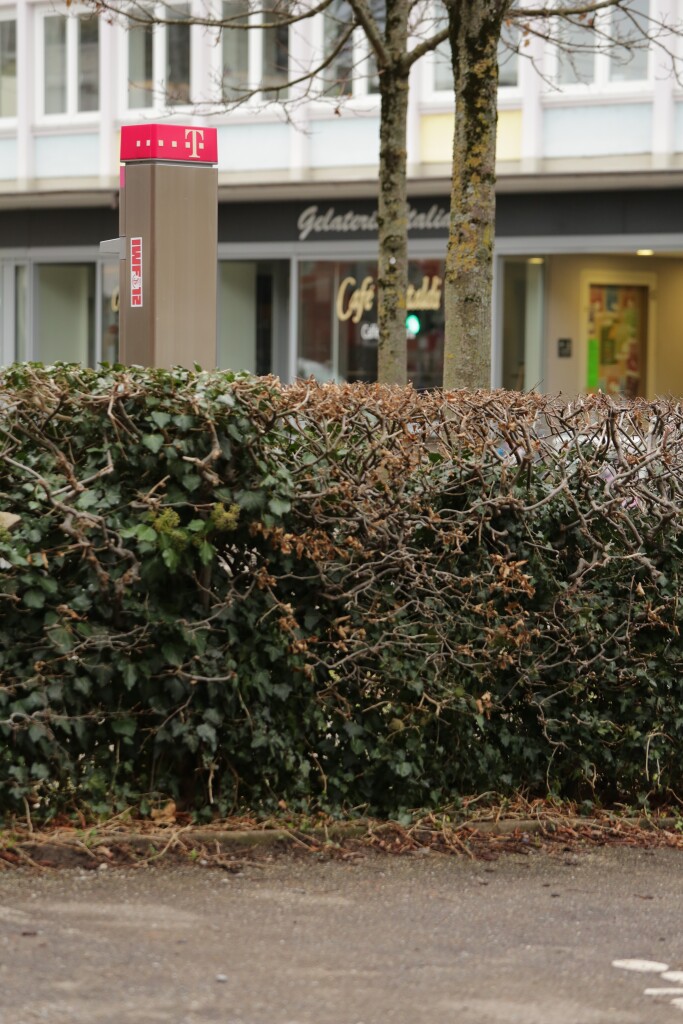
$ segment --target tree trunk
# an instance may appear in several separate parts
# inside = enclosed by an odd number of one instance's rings
[[[493,249],[495,225],[495,164],[498,72],[497,49],[504,15],[510,4],[504,0],[447,0],[456,104],[449,236],[445,275],[445,305],[444,388],[490,388]]]
[[[410,7],[408,0],[386,0],[385,43],[389,59],[386,67],[380,68],[381,123],[380,138],[378,217],[378,321],[379,325],[378,380],[383,383],[405,384],[407,380],[406,299],[408,280],[407,247],[408,235],[407,186],[407,158],[406,147],[409,68],[402,63],[407,47],[408,18]]]

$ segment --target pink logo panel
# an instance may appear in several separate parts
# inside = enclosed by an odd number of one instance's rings
[[[120,158],[122,162],[160,160],[204,164],[217,164],[217,129],[191,125],[159,124],[137,124],[121,127],[121,139]]]

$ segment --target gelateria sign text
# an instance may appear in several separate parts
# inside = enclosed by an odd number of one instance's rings
[[[353,208],[339,213],[334,206],[322,207],[312,205],[305,208],[298,217],[297,224],[299,241],[331,235],[354,235],[362,233],[378,233],[377,211],[359,212]],[[447,232],[449,224],[449,212],[445,207],[434,203],[424,212],[408,206],[408,232]]]
[[[336,298],[336,314],[340,321],[350,321],[355,324],[359,323],[364,314],[372,311],[375,299],[376,287],[373,278],[368,275],[359,283],[356,278],[349,276],[340,283]],[[442,279],[436,275],[432,277],[425,276],[419,286],[409,284],[406,296],[406,310],[440,310],[442,293]]]

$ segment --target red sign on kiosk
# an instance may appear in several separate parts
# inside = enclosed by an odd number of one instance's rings
[[[142,307],[143,303],[143,274],[142,251],[142,237],[134,237],[130,239],[130,290],[131,306],[136,307]]]
[[[122,162],[147,161],[153,160],[172,161],[199,164],[217,164],[217,129],[204,127],[169,124],[144,123],[121,127],[121,137],[120,158]]]

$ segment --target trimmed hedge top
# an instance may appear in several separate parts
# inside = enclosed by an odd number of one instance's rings
[[[467,793],[518,789],[600,801],[663,801],[682,789],[683,689],[681,619],[683,413],[673,402],[617,404],[603,396],[565,405],[537,395],[496,392],[419,394],[409,388],[301,383],[285,388],[272,378],[155,370],[19,365],[0,374],[0,814],[30,808],[38,819],[79,803],[99,813],[170,796],[207,817],[245,806],[342,809],[394,815],[410,807],[438,807]]]

